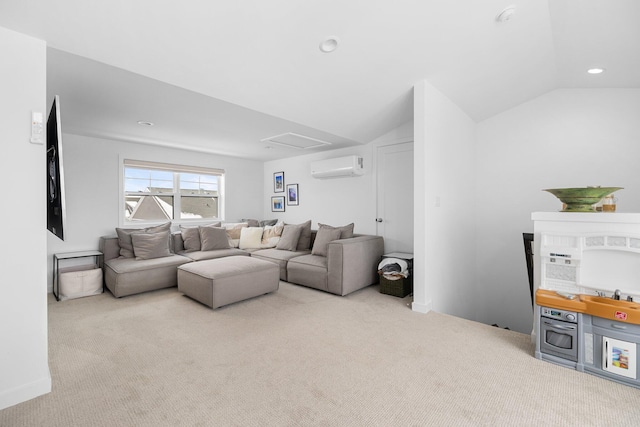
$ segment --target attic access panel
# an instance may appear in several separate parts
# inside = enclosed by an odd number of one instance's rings
[[[327,145],[331,145],[331,143],[310,137],[290,132],[270,137],[261,140],[260,142],[271,143],[291,148],[300,149],[309,149]]]

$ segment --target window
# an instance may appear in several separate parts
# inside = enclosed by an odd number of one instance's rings
[[[123,192],[124,196],[124,222],[151,222],[171,220],[185,221],[203,219],[218,219],[222,218],[224,171],[219,169],[213,169],[130,160],[124,160]]]

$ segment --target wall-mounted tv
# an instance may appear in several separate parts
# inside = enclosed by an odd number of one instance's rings
[[[48,230],[62,240],[64,240],[64,229],[66,220],[64,176],[63,167],[62,144],[62,134],[59,96],[55,95],[47,123],[47,147],[46,151],[47,187],[47,226]]]

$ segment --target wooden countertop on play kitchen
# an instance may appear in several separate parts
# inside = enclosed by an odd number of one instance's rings
[[[542,306],[578,312],[585,313],[587,308],[586,303],[580,300],[577,294],[574,299],[568,299],[557,294],[555,290],[539,289],[536,292],[536,304]]]
[[[640,324],[640,304],[632,302],[608,299],[608,298],[576,294],[574,299],[569,299],[557,294],[556,290],[538,289],[535,294],[537,305],[582,313],[594,316],[631,324]]]

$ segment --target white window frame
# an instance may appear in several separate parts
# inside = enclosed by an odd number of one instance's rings
[[[179,191],[179,173],[194,173],[218,176],[218,218],[196,218],[186,219],[174,218],[170,220],[173,224],[198,223],[205,223],[215,221],[224,221],[225,203],[225,169],[194,166],[128,159],[121,159],[120,163],[119,184],[119,224],[126,227],[137,226],[143,226],[157,224],[163,221],[131,221],[126,218],[125,213],[125,201],[126,197],[125,186],[125,167],[132,167],[168,171],[173,172],[173,193],[162,193],[161,195],[173,196],[174,200],[173,207],[173,216],[179,215],[180,211],[180,197],[183,196]]]

